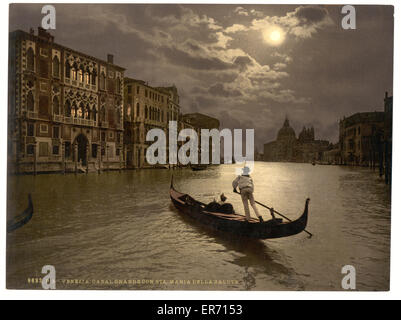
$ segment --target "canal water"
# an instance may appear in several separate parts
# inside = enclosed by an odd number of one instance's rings
[[[27,193],[31,192],[34,203],[34,216],[30,223],[7,236],[7,288],[40,289],[39,279],[43,265],[54,265],[56,272],[58,289],[122,289],[217,290],[341,290],[342,267],[349,264],[355,266],[357,290],[389,290],[390,240],[390,192],[377,173],[365,168],[356,168],[288,163],[258,163],[255,167],[254,178],[256,199],[295,219],[302,213],[306,197],[311,197],[310,217],[307,229],[315,235],[310,240],[305,232],[292,237],[272,240],[257,240],[241,239],[209,230],[180,215],[172,205],[169,196],[170,177],[174,173],[175,187],[207,203],[223,191],[238,211],[243,211],[240,197],[232,192],[231,182],[235,177],[235,165],[219,165],[204,171],[194,172],[188,169],[169,170],[165,169],[101,173],[103,174],[18,176],[9,177],[8,206],[8,218],[22,211],[27,206]],[[269,217],[267,210],[260,208],[264,217]]]

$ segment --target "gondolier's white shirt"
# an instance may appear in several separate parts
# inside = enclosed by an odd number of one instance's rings
[[[239,187],[240,190],[244,188],[251,188],[252,192],[254,191],[254,186],[252,178],[249,176],[239,176],[233,181],[232,185],[234,189],[235,188]]]

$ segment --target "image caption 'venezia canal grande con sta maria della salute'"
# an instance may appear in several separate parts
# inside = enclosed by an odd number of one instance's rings
[[[392,145],[393,7],[387,6],[250,5],[63,4],[47,6],[35,4],[12,4],[10,8],[8,134],[7,245],[7,289],[210,290],[332,290],[387,291],[390,284],[390,256]]]

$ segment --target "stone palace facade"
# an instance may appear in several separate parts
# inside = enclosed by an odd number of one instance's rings
[[[123,91],[124,69],[114,64],[112,55],[108,55],[107,61],[101,60],[55,43],[53,36],[40,27],[37,35],[32,32],[16,31],[11,33],[9,51],[10,62],[9,75],[9,143],[8,147],[9,169],[10,173],[71,172],[107,169],[120,169],[123,165]]]

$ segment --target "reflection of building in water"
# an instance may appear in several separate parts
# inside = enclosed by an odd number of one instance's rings
[[[323,154],[329,147],[329,142],[324,140],[315,140],[315,133],[313,127],[309,128],[304,127],[297,138],[294,130],[290,125],[288,118],[286,118],[282,127],[278,132],[277,139],[264,145],[264,161],[274,161],[297,162],[310,162],[314,160],[322,160]]]
[[[339,129],[339,141],[341,153],[341,164],[370,166],[373,167],[379,164],[381,153],[384,125],[384,112],[365,112],[363,113],[357,113],[349,117],[340,120]]]
[[[54,37],[40,27],[38,33],[18,31],[10,33],[9,106],[9,172],[23,173],[75,171],[79,168],[83,170],[93,170],[101,168],[117,169],[121,167],[123,143],[122,138],[123,129],[122,116],[123,101],[122,101],[124,69],[114,64],[112,55],[108,55],[107,61],[103,61],[72,49],[54,43]]]

